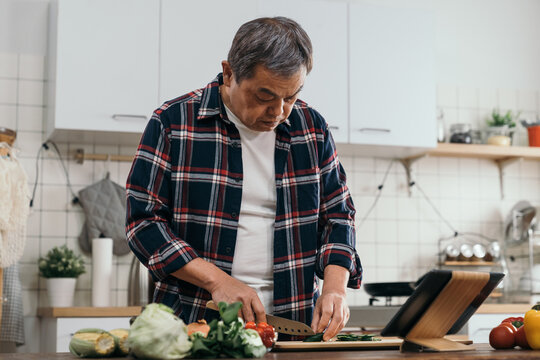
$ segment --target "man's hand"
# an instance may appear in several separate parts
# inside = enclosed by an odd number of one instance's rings
[[[242,282],[226,274],[225,273],[221,280],[219,281],[212,287],[207,289],[212,295],[212,299],[217,303],[223,301],[230,303],[238,301],[242,302],[241,315],[245,321],[266,322],[266,316],[264,307],[257,294],[256,291]]]
[[[232,277],[211,263],[197,257],[185,265],[180,269],[173,273],[175,277],[188,282],[196,286],[203,288],[211,293],[212,299],[216,304],[222,301],[229,303],[237,301],[242,302],[241,315],[245,321],[266,322],[266,316],[264,307],[255,290],[238,280]]]
[[[342,267],[334,265],[329,265],[325,268],[324,277],[324,281],[322,294],[317,301],[314,311],[311,327],[315,333],[320,333],[324,331],[323,341],[326,341],[337,335],[346,324],[349,318],[350,314],[346,299],[346,286],[349,276],[349,271]]]

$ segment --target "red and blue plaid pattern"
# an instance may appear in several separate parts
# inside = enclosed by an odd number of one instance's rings
[[[199,257],[213,263],[227,273],[231,273],[241,201],[243,175],[240,134],[228,119],[219,92],[222,78],[221,74],[204,88],[167,102],[155,111],[144,132],[127,181],[127,237],[132,251],[148,268],[156,283],[154,300],[170,306],[187,323],[204,317],[204,305],[211,295],[206,291],[170,275],[193,259]],[[317,276],[322,279],[325,266],[331,264],[343,266],[350,271],[349,288],[360,288],[362,267],[355,249],[354,206],[346,184],[346,175],[338,160],[334,143],[325,121],[320,114],[298,99],[288,120],[276,127],[275,166],[275,177],[277,201],[274,236],[274,314],[310,324],[313,306],[318,296]]]

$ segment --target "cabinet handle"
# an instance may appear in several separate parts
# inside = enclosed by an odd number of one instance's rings
[[[329,129],[334,130],[339,130],[339,126],[331,125],[333,126],[328,126]]]
[[[357,130],[360,132],[377,132],[390,133],[391,131],[391,129],[381,128],[361,128]]]
[[[140,119],[146,121],[148,120],[146,116],[145,115],[141,115],[123,114],[113,114],[112,117],[115,120],[119,120]]]

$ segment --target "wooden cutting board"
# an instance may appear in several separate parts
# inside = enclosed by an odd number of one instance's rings
[[[290,341],[277,341],[272,351],[305,351],[328,350],[349,350],[353,349],[360,350],[365,349],[365,350],[388,349],[399,349],[400,345],[402,344],[403,340],[397,337],[379,337],[381,341],[338,341],[316,342]],[[472,344],[472,341],[468,340],[460,340],[457,341],[464,344]]]

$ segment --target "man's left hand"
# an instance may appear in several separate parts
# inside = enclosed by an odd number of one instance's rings
[[[313,319],[311,326],[315,333],[319,333],[324,332],[323,340],[326,341],[337,335],[346,324],[349,318],[350,314],[346,299],[346,286],[349,276],[349,271],[342,267],[334,265],[329,265],[325,268],[323,290],[321,295],[318,299],[314,310]]]

